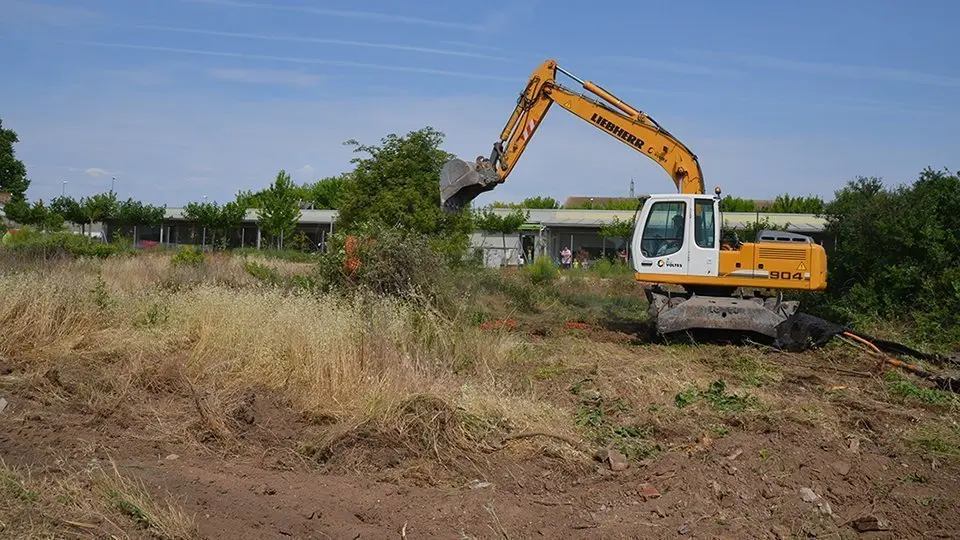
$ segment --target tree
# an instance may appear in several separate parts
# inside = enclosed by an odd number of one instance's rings
[[[529,212],[518,208],[505,215],[501,215],[488,209],[476,212],[474,219],[474,223],[477,229],[488,232],[501,234],[502,242],[501,247],[506,251],[506,235],[517,233],[523,225],[529,218]],[[506,263],[506,259],[502,259],[502,264]]]
[[[295,230],[301,214],[300,210],[298,193],[288,174],[285,170],[281,170],[270,187],[259,196],[260,204],[258,222],[261,228],[276,242],[276,246],[282,249],[284,238],[290,238]]]
[[[722,198],[720,202],[720,212],[753,212],[757,210],[754,200],[744,199],[738,197],[734,197],[727,195]]]
[[[818,214],[822,213],[824,206],[824,201],[819,197],[811,195],[806,197],[792,197],[788,194],[783,194],[777,196],[773,204],[766,210],[775,213],[789,213]]]
[[[318,181],[312,184],[308,184],[303,186],[306,190],[306,195],[305,199],[313,204],[314,208],[319,209],[337,209],[341,198],[344,186],[349,180],[351,176],[348,172],[338,176],[325,178]]]
[[[452,255],[461,255],[466,249],[472,228],[472,213],[467,209],[454,213],[443,212],[439,203],[440,170],[451,155],[440,149],[444,135],[429,126],[402,136],[391,134],[381,139],[381,145],[364,145],[352,140],[344,144],[354,145],[356,153],[365,153],[370,156],[351,160],[356,164],[351,180],[344,185],[339,209],[338,224],[343,232],[358,231],[364,223],[377,223],[411,233],[427,236],[435,250]]]
[[[207,230],[210,229],[212,234],[211,243],[215,240],[216,231],[220,223],[220,209],[218,204],[214,202],[205,202],[201,203],[191,202],[184,206],[183,211],[183,215],[184,219],[202,229],[201,245],[205,249],[207,237]]]
[[[635,224],[635,219],[631,218],[627,220],[622,220],[615,216],[611,223],[601,225],[599,232],[600,237],[606,239],[618,239],[624,242],[629,257],[630,244],[629,239],[633,236]]]
[[[542,196],[524,198],[520,203],[507,203],[496,201],[490,205],[494,208],[515,208],[538,209],[557,209],[561,208],[561,204],[556,200],[551,197]]]
[[[92,229],[93,223],[107,221],[114,218],[117,214],[119,204],[115,193],[111,190],[110,192],[96,194],[88,198],[81,198],[80,205],[85,218],[90,224]]]
[[[0,191],[10,193],[12,202],[19,202],[27,200],[25,194],[31,183],[26,175],[26,168],[22,161],[15,158],[14,144],[19,142],[17,132],[2,127],[2,119],[0,119]]]
[[[51,200],[50,209],[64,218],[64,220],[73,224],[81,227],[81,232],[84,232],[85,226],[87,219],[79,202],[69,196],[61,196]]]
[[[826,233],[835,239],[836,247],[829,255],[828,309],[831,316],[853,322],[879,318],[910,322],[919,339],[960,344],[960,270],[956,260],[960,247],[960,179],[956,173],[926,169],[912,185],[886,190],[879,178],[857,178],[835,194],[835,199],[826,205],[824,212],[827,221]]]

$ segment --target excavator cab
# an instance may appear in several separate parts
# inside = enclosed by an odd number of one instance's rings
[[[720,223],[719,198],[703,195],[670,194],[666,195],[652,195],[645,202],[635,226],[633,241],[633,265],[637,273],[673,276],[718,276]]]

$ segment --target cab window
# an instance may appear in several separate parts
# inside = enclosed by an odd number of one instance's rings
[[[711,249],[715,247],[715,220],[714,205],[712,200],[699,199],[695,201],[695,216],[694,220],[695,230],[695,242],[698,247]]]
[[[679,251],[683,245],[684,233],[685,202],[679,201],[661,201],[653,204],[646,223],[641,240],[641,252],[646,257],[658,257],[670,255]]]

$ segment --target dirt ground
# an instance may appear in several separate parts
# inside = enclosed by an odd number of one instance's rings
[[[171,391],[93,411],[39,389],[0,359],[0,396],[7,402],[0,414],[0,452],[6,471],[0,486],[0,538],[28,538],[55,530],[58,538],[177,537],[181,533],[138,527],[138,520],[85,511],[43,491],[62,484],[29,484],[113,461],[122,476],[139,480],[153,501],[169,497],[197,526],[183,535],[214,539],[503,538],[960,538],[956,405],[909,398],[910,392],[888,393],[889,385],[864,355],[787,354],[752,351],[754,362],[741,380],[775,372],[762,386],[763,395],[778,396],[778,405],[758,413],[703,413],[692,422],[683,420],[679,394],[669,393],[636,414],[651,427],[644,439],[659,449],[629,457],[625,471],[586,454],[595,448],[586,440],[581,460],[558,451],[566,442],[531,436],[532,454],[489,451],[470,454],[437,448],[435,455],[412,457],[383,448],[357,471],[323,468],[297,450],[316,424],[288,412],[282,402],[263,392],[250,398],[245,431],[231,444],[204,444],[165,435],[164,429],[145,420],[152,407],[192,407],[191,397]],[[707,358],[688,347],[666,356],[663,348],[636,343],[630,333],[584,330],[575,339],[600,351],[594,360],[587,351],[581,359],[592,367],[598,393],[609,395],[637,383],[619,361],[692,362],[706,374],[725,374],[724,357],[736,358],[741,351],[734,347],[711,348]],[[571,363],[567,369],[545,370],[544,365],[517,368],[539,370],[532,383],[565,407],[576,409],[587,399],[568,390],[584,380],[583,371]]]

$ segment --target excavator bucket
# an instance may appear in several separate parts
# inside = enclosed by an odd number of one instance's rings
[[[494,188],[500,181],[489,161],[482,157],[478,157],[476,163],[469,163],[456,158],[447,161],[442,167],[440,180],[441,204],[444,211],[451,212],[458,212],[479,195]]]

